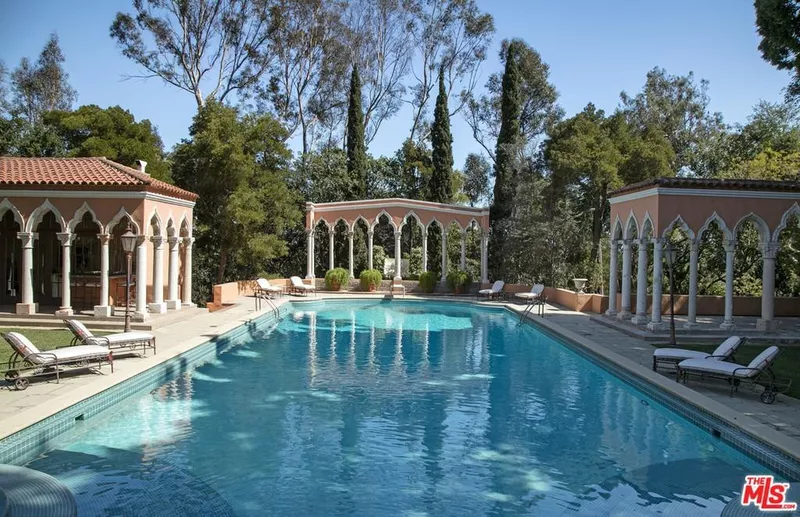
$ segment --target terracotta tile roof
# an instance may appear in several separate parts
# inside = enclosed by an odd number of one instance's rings
[[[744,179],[718,179],[673,177],[671,178],[657,178],[644,181],[625,186],[610,193],[608,197],[615,197],[627,193],[644,190],[656,187],[694,189],[738,190],[793,192],[800,192],[800,182],[792,181],[779,181]]]
[[[154,178],[135,169],[117,163],[102,157],[74,158],[36,158],[0,157],[0,187],[54,187],[84,190],[104,190],[147,191],[192,201],[199,197],[195,194]]]

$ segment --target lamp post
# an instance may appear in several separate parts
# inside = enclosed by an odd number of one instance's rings
[[[130,287],[132,271],[132,254],[135,247],[138,236],[131,231],[131,225],[128,221],[128,226],[125,233],[121,236],[122,246],[126,256],[127,265],[126,288],[126,302],[125,313],[124,332],[130,332]]]
[[[674,310],[674,284],[673,267],[676,256],[676,250],[671,241],[666,248],[665,253],[668,265],[669,271],[670,295],[670,346],[676,346]],[[655,299],[653,303],[656,303]]]

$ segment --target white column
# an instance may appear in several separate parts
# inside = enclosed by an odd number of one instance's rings
[[[467,238],[466,230],[461,230],[461,242],[460,265],[460,269],[465,272],[466,269],[466,236]]]
[[[733,319],[733,300],[734,278],[734,261],[736,242],[735,238],[730,240],[726,239],[723,244],[726,254],[726,282],[725,305],[725,314],[723,323],[719,326],[723,330],[735,330],[735,325]]]
[[[137,263],[136,272],[136,302],[134,318],[141,321],[147,317],[147,307],[146,303],[147,295],[147,239],[143,236],[139,236],[137,242],[137,246],[136,251],[137,255],[136,259]]]
[[[148,309],[150,313],[163,313],[167,311],[167,306],[163,299],[164,278],[163,273],[163,244],[166,239],[162,236],[153,236],[150,239],[153,244],[154,253],[153,276],[153,302],[148,305]]]
[[[481,283],[489,283],[488,274],[488,245],[489,235],[487,230],[483,230],[481,234]]]
[[[367,233],[368,239],[367,245],[368,249],[368,269],[374,269],[373,262],[373,244],[374,230],[370,228]]]
[[[182,303],[183,306],[196,307],[196,305],[192,301],[192,277],[193,273],[192,262],[192,253],[194,237],[183,237],[184,253],[184,277]]]
[[[647,248],[650,242],[645,238],[637,240],[638,250],[637,275],[636,315],[630,320],[635,324],[646,324],[648,321],[647,310],[647,277],[648,259]]]
[[[180,309],[181,303],[178,290],[179,266],[179,253],[181,237],[172,237],[168,238],[169,250],[168,291],[167,309]],[[137,286],[139,282],[137,275]]]
[[[306,279],[314,279],[314,230],[307,230],[307,272]]]
[[[70,233],[58,233],[57,236],[62,245],[62,278],[61,297],[62,295],[61,305],[54,315],[61,317],[74,315],[71,305],[71,244],[74,239],[74,234]]]
[[[428,268],[427,269],[428,253],[427,242],[428,238],[427,227],[423,226],[422,229],[422,272],[427,272]]]
[[[651,315],[651,321],[648,325],[648,329],[654,331],[659,331],[664,329],[664,324],[661,318],[661,314],[663,263],[662,253],[663,249],[663,239],[657,238],[653,240],[654,251],[653,274],[653,284],[652,295],[653,299]]]
[[[347,235],[348,239],[349,269],[349,274],[352,279],[354,276],[354,264],[353,247],[353,243],[354,231],[348,231]]]
[[[621,308],[617,319],[626,319],[630,317],[631,313],[631,283],[632,279],[631,246],[631,239],[626,239],[622,241],[623,258],[622,273],[622,289]]]
[[[688,315],[687,320],[683,326],[687,329],[692,329],[697,327],[696,317],[697,315],[697,283],[699,247],[699,242],[692,240],[690,244],[689,282],[688,305]]]
[[[761,247],[763,262],[762,285],[762,303],[761,316],[757,321],[757,330],[770,332],[778,329],[774,318],[775,274],[775,264],[777,255],[779,248],[779,242],[762,243]]]
[[[441,250],[441,281],[444,282],[446,281],[447,271],[447,229],[443,227],[442,231]]]
[[[613,237],[610,241],[610,261],[609,284],[609,295],[608,308],[605,315],[614,316],[617,314],[616,300],[617,302],[617,267],[618,257],[617,242]]]
[[[331,270],[335,268],[335,258],[334,254],[335,236],[334,228],[330,228],[328,234],[329,232],[329,265],[328,269]]]
[[[394,280],[402,280],[401,256],[401,231],[397,230],[394,234],[395,238],[395,273]]]
[[[36,313],[37,307],[33,300],[33,253],[34,239],[36,234],[28,232],[19,232],[17,235],[22,243],[22,261],[20,271],[21,303],[16,304],[16,313],[26,315]]]
[[[107,234],[99,234],[98,238],[101,244],[100,253],[100,279],[101,289],[99,305],[94,306],[94,316],[107,318],[111,316],[111,307],[109,304],[109,243],[111,235]]]

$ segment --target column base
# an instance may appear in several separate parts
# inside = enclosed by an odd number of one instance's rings
[[[638,325],[643,325],[648,323],[649,322],[649,318],[647,314],[645,313],[637,313],[636,315],[631,318],[631,323]]]
[[[29,304],[25,303],[16,303],[15,314],[25,315],[29,315],[34,314],[38,312],[38,303],[33,303]]]
[[[729,322],[724,322],[718,327],[722,330],[728,331],[732,331],[736,329],[735,323],[731,321]]]
[[[618,320],[630,319],[632,315],[632,314],[629,309],[627,309],[623,308],[617,315]]]
[[[55,316],[61,317],[65,317],[72,316],[74,313],[72,308],[70,307],[62,307],[55,311]]]
[[[194,303],[190,302],[183,302],[181,305],[182,307],[187,308],[195,308],[198,306]]]
[[[94,312],[94,317],[103,318],[110,318],[112,314],[112,306],[94,306],[93,310]]]
[[[647,329],[654,332],[658,331],[662,331],[665,330],[666,326],[664,322],[660,321],[661,322],[651,322],[647,324]]]
[[[167,304],[164,302],[158,302],[156,303],[152,303],[148,304],[148,313],[161,314],[167,312]]]
[[[617,311],[616,310],[608,309],[605,313],[606,316],[612,317],[616,317],[617,313]]]
[[[145,312],[133,312],[131,315],[131,320],[135,322],[143,322],[147,320],[149,315]]]
[[[777,321],[773,320],[767,320],[759,318],[756,324],[756,330],[766,332],[773,332],[778,330]]]
[[[688,330],[692,330],[698,328],[700,325],[696,322],[688,321],[683,324],[683,328]]]
[[[315,277],[312,275],[307,275],[306,274],[305,279],[309,279],[312,280],[312,284]]]
[[[179,300],[167,300],[166,303],[166,308],[170,310],[180,310],[181,306],[181,301]]]
[[[393,281],[402,281],[402,277],[396,276],[394,278],[393,276]]]

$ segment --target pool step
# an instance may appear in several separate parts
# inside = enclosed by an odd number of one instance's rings
[[[50,475],[28,468],[9,465],[0,465],[0,516],[29,517],[77,517],[77,506],[72,493],[65,485]]]

